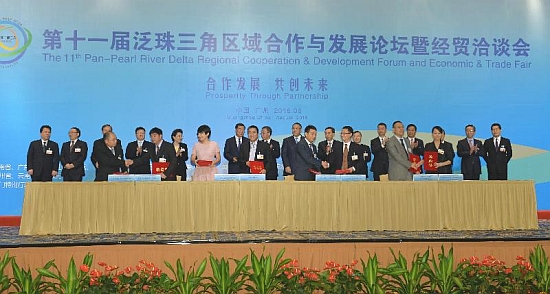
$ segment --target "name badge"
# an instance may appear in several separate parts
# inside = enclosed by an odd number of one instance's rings
[[[500,148],[500,152],[505,152],[506,150],[504,146],[501,146]]]
[[[81,152],[81,148],[75,148],[74,151],[76,153],[80,153]]]
[[[144,151],[143,152],[147,153],[148,151],[148,149],[146,148],[142,150]]]
[[[166,162],[166,159],[164,158],[159,158],[159,162],[164,163]]]
[[[257,159],[262,160],[264,159],[264,155],[262,154],[258,154],[257,157]]]
[[[438,149],[438,153],[440,154],[444,154],[444,150],[442,149]]]
[[[354,154],[354,156],[353,154],[351,158],[352,160],[353,161],[358,160],[358,156]]]
[[[47,155],[52,155],[53,153],[54,152],[50,149],[46,150],[46,152]]]
[[[120,160],[122,160],[120,155],[119,157],[118,155],[117,159]]]
[[[364,158],[367,158],[368,156],[368,152],[366,152],[363,154]]]
[[[183,147],[182,149],[181,147],[180,152],[185,152],[186,151]]]

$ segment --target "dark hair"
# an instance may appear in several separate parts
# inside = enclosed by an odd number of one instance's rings
[[[438,130],[439,132],[443,134],[444,132],[443,128],[442,128],[439,126],[435,126],[432,128],[432,132],[433,134],[434,130]]]
[[[108,132],[107,132],[103,134],[103,140],[106,140],[112,136],[114,136],[114,133],[110,131]]]
[[[48,129],[49,129],[51,133],[51,127],[48,125],[42,125],[40,128],[40,133],[42,133],[43,129],[47,128]]]
[[[154,134],[163,135],[163,133],[161,129],[157,127],[155,127],[151,129],[149,133],[149,135],[153,134],[154,132]]]
[[[197,132],[197,136],[199,133],[203,133],[207,134],[208,138],[210,138],[211,132],[211,128],[207,125],[202,125],[198,127]]]
[[[243,126],[241,127],[245,128],[245,125],[242,123],[238,123],[235,125],[235,129],[238,129],[236,128]]]
[[[465,131],[468,127],[472,127],[474,130],[475,131],[476,131],[476,127],[472,124],[469,124],[465,126]]]
[[[359,133],[362,137],[362,133],[359,131],[354,131],[353,134]]]
[[[295,122],[295,124],[294,122],[292,126],[297,125],[300,127],[301,130],[302,126],[301,123],[297,122]]]
[[[263,125],[262,130],[265,129],[266,129],[271,136],[272,133],[272,128],[269,126],[264,126]]]
[[[407,131],[409,128],[410,127],[414,127],[415,133],[417,130],[417,128],[415,124],[408,124],[406,128]]]
[[[491,126],[491,131],[495,125],[496,126],[500,129],[502,129],[500,124],[498,123],[493,123]]]
[[[310,130],[315,130],[315,131],[317,130],[315,126],[311,125],[307,125],[309,126],[306,126],[305,131],[307,134],[309,131]]]
[[[77,133],[78,135],[78,139],[81,135],[81,132],[79,128],[77,127],[73,127],[70,129],[74,129]]]
[[[353,128],[350,126],[347,125],[345,126],[341,129],[346,129],[349,133],[353,134]]]
[[[395,128],[395,125],[399,123],[403,124],[401,121],[397,120],[393,122],[392,127],[393,128]]]
[[[255,125],[250,125],[247,130],[254,129],[255,129],[258,134],[259,130],[257,126]]]
[[[174,141],[174,137],[178,134],[176,133],[182,133],[183,135],[183,130],[178,128],[178,129],[173,130],[171,136],[172,141]]]
[[[385,126],[383,127],[387,128],[387,125],[385,123],[381,122],[379,123],[378,123],[377,127],[381,126]]]
[[[327,130],[331,130],[334,134],[336,132],[335,128],[330,126],[328,127],[327,128],[326,126],[325,131]]]
[[[140,130],[144,130],[142,131],[146,132],[145,128],[140,126],[138,126],[137,128],[136,126],[135,133],[136,133]]]
[[[104,124],[103,126],[102,124],[101,130],[104,131],[102,130],[106,127],[110,127],[111,128],[111,132],[113,128],[112,127],[110,124]]]

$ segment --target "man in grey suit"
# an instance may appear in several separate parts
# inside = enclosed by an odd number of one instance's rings
[[[413,163],[409,161],[409,154],[412,150],[407,139],[404,138],[404,124],[400,121],[395,121],[393,124],[393,130],[394,136],[391,137],[386,145],[386,149],[388,153],[389,163],[388,176],[390,181],[408,181],[412,180],[412,173],[408,168],[417,168],[417,164]]]

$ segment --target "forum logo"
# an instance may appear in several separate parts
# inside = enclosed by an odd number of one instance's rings
[[[0,67],[8,67],[13,65],[19,61],[25,53],[32,41],[32,33],[27,29],[22,27],[22,24],[10,18],[0,19]]]

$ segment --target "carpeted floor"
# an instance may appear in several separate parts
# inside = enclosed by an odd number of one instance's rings
[[[519,241],[550,240],[550,220],[539,220],[539,230],[472,231],[433,231],[415,232],[393,231],[361,231],[347,232],[299,231],[289,232],[267,231],[232,232],[168,233],[157,234],[153,233],[141,234],[99,234],[27,236],[18,236],[19,227],[0,227],[0,248],[27,247],[68,246],[114,244],[162,244],[185,243],[252,243],[275,242],[311,243],[342,242],[411,242],[450,241],[454,242],[467,241]]]

